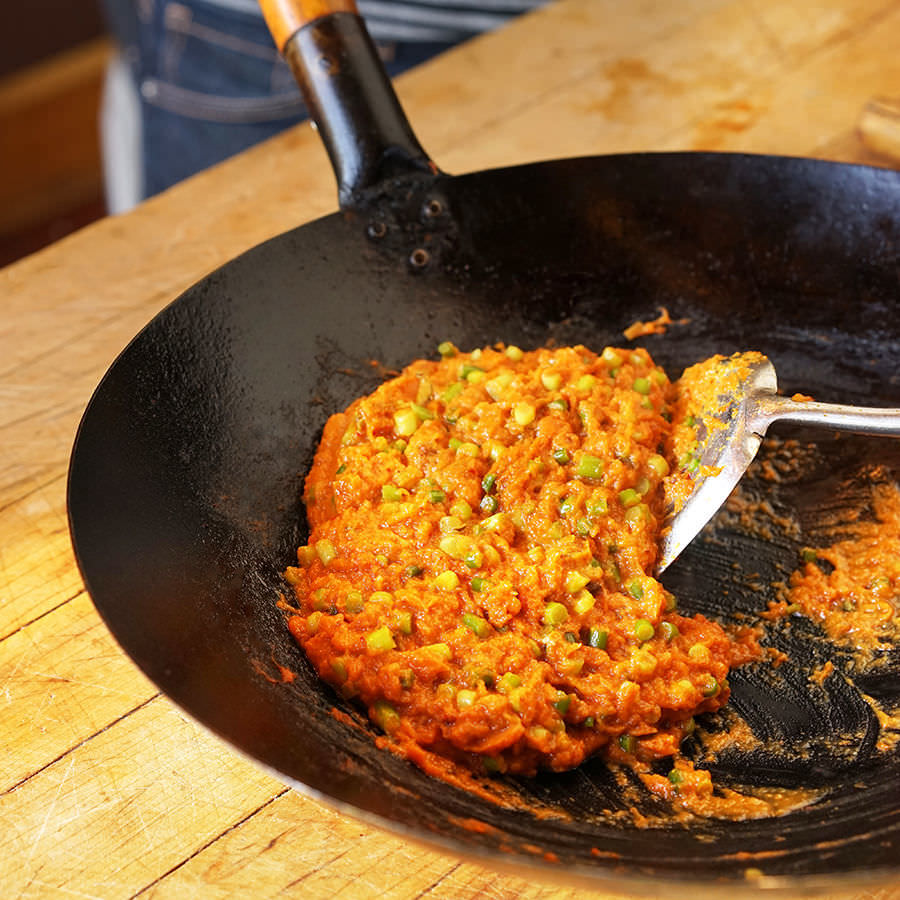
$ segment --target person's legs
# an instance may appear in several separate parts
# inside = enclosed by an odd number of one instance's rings
[[[105,0],[110,24],[123,51],[110,69],[102,118],[103,142],[110,211],[119,211],[273,135],[304,119],[307,114],[289,68],[276,51],[255,0]],[[529,8],[540,5],[545,0],[492,0],[486,4],[471,0],[444,6],[437,2],[362,0],[360,10],[370,15],[372,32],[392,77],[480,31],[496,26]]]
[[[275,49],[260,17],[211,3],[152,0],[140,22],[140,71],[139,90],[142,110],[145,193],[149,196],[269,137],[306,117],[302,100],[288,68]]]

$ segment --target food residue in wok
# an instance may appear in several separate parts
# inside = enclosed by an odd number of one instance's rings
[[[623,336],[630,341],[640,337],[665,334],[669,326],[675,324],[686,324],[688,319],[673,320],[666,307],[661,307],[659,316],[651,320],[639,320],[634,322],[623,331]]]
[[[783,615],[799,612],[816,621],[832,640],[871,654],[889,638],[896,640],[900,627],[900,613],[896,600],[900,592],[900,492],[894,484],[877,485],[873,493],[873,520],[855,522],[851,535],[826,547],[802,549],[802,567],[791,575],[785,597],[769,607],[770,614]]]

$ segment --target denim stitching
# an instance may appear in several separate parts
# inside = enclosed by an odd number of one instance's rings
[[[285,94],[269,98],[249,97],[236,97],[228,98],[196,92],[171,83],[154,79],[146,79],[141,86],[142,97],[148,104],[188,118],[223,123],[253,123],[305,115],[305,108],[298,94]]]
[[[215,44],[223,48],[248,55],[267,61],[273,61],[278,59],[279,55],[273,46],[265,46],[218,30],[210,26],[196,23],[192,18],[178,31],[185,36],[193,36],[208,43]],[[179,27],[180,23],[173,23],[173,30]]]
[[[163,42],[160,63],[160,72],[163,77],[172,81],[176,80],[180,62],[186,46],[187,38],[184,22],[189,26],[192,19],[192,11],[182,4],[175,2],[167,2],[163,11],[163,23],[169,39]]]

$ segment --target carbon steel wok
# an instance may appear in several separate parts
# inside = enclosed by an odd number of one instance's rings
[[[304,2],[266,10],[295,69],[337,171],[342,210],[251,249],[186,291],[135,338],[106,374],[84,415],[71,460],[68,506],[75,550],[92,599],[116,638],[147,675],[192,717],[300,790],[361,818],[467,856],[541,877],[621,890],[691,890],[711,886],[837,890],[900,874],[900,755],[875,750],[880,726],[861,693],[897,707],[900,667],[893,651],[860,672],[804,618],[770,628],[766,641],[789,654],[786,664],[749,666],[733,673],[731,714],[748,722],[760,744],[702,759],[722,785],[815,789],[816,801],[781,818],[739,822],[702,821],[686,826],[646,793],[639,804],[660,822],[640,829],[614,815],[635,800],[599,761],[568,773],[506,783],[518,807],[503,806],[434,779],[376,745],[366,719],[319,681],[286,630],[276,600],[285,587],[280,575],[306,536],[300,489],[325,418],[380,382],[380,367],[398,368],[448,339],[465,349],[501,340],[530,348],[548,343],[623,344],[622,328],[665,307],[685,324],[639,341],[672,373],[710,354],[757,348],[774,360],[785,393],[801,389],[823,400],[896,406],[900,349],[900,175],[889,171],[791,158],[704,154],[655,154],[572,159],[453,177],[438,172],[416,142],[353,10],[305,20]],[[898,478],[900,462],[896,441],[817,436],[818,446],[804,472],[768,489],[777,510],[792,510],[804,533],[763,536],[724,522],[689,548],[663,578],[683,607],[730,621],[758,614],[822,523],[867,499],[867,477]],[[809,676],[830,659],[835,671],[816,681]],[[293,682],[280,679],[278,665],[297,674]]]

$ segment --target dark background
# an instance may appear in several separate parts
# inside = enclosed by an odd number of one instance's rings
[[[111,51],[99,0],[29,0],[25,2],[0,4],[0,267],[55,240],[105,214],[99,144],[98,117],[105,65]]]

